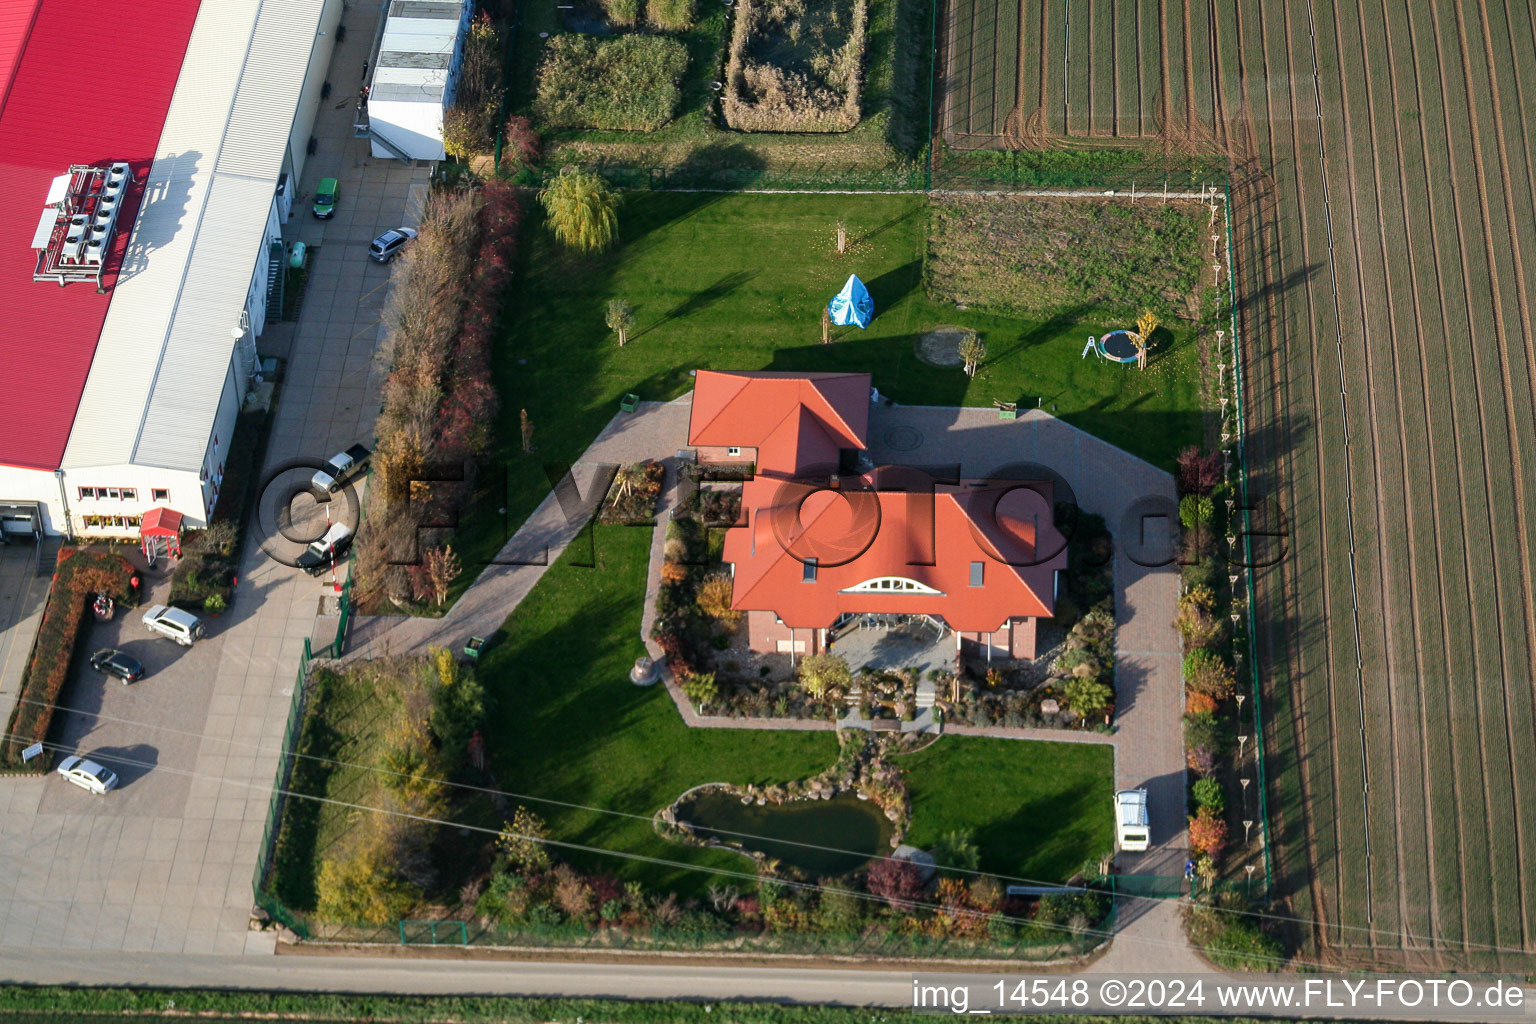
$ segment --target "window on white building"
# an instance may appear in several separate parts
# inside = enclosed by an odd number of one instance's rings
[[[164,501],[169,502],[168,489],[162,488],[152,488],[152,500],[157,502]]]

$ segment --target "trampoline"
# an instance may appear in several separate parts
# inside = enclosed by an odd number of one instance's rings
[[[1108,360],[1123,363],[1133,363],[1138,360],[1139,350],[1133,333],[1125,330],[1117,330],[1098,338],[1097,346],[1100,356]]]

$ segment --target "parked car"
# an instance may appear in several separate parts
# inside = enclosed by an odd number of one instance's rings
[[[322,572],[330,565],[333,558],[341,555],[350,544],[353,537],[353,530],[344,523],[333,523],[322,536],[308,546],[298,557],[297,566],[311,575],[317,575]]]
[[[1116,808],[1117,844],[1119,849],[1130,852],[1141,852],[1149,849],[1149,834],[1148,793],[1146,789],[1121,790],[1116,793]]]
[[[97,763],[78,755],[71,755],[63,760],[57,768],[58,773],[72,783],[97,795],[103,795],[116,786],[119,780],[116,774]]]
[[[328,459],[323,469],[315,472],[311,480],[311,487],[318,493],[334,493],[342,488],[348,480],[360,473],[367,466],[371,453],[369,449],[359,444],[354,444],[344,451],[335,455]]]
[[[330,177],[322,179],[317,189],[313,205],[313,214],[318,219],[328,219],[333,215],[339,190],[337,179]]]
[[[204,627],[198,617],[182,609],[161,605],[155,605],[148,609],[143,616],[143,620],[149,632],[158,633],[173,640],[182,646],[189,647],[204,635]]]
[[[118,649],[103,649],[94,653],[90,659],[90,665],[96,671],[119,678],[125,685],[136,681],[145,675],[144,667],[137,659]]]
[[[373,240],[370,246],[369,253],[370,258],[381,263],[387,263],[412,239],[417,236],[417,231],[406,226],[386,231]]]

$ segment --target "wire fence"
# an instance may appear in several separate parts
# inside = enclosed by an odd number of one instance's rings
[[[281,747],[282,754],[277,768],[252,882],[254,901],[276,921],[288,927],[303,939],[310,936],[308,923],[302,915],[293,912],[267,890],[267,878],[293,764],[293,753],[305,710],[310,664],[313,658],[310,640],[305,638],[301,661],[296,675]]]
[[[1237,319],[1238,305],[1235,287],[1235,258],[1230,178],[1226,183],[1224,214],[1227,245],[1227,269],[1230,310],[1231,350],[1236,413],[1237,477],[1242,506],[1243,534],[1242,541],[1246,567],[1239,570],[1245,580],[1248,678],[1253,706],[1254,734],[1256,753],[1260,835],[1262,845],[1266,896],[1273,890],[1273,872],[1267,804],[1267,774],[1265,758],[1266,741],[1257,647],[1256,598],[1253,567],[1255,563],[1253,540],[1252,506],[1249,493],[1246,454],[1245,380]]]

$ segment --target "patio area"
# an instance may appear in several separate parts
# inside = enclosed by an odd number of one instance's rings
[[[836,631],[830,645],[831,651],[845,659],[853,672],[866,667],[877,671],[910,669],[922,676],[933,670],[951,672],[955,667],[956,649],[953,632],[931,617],[869,614],[859,616]]]

